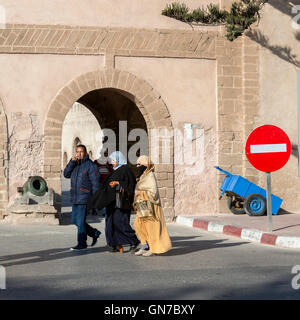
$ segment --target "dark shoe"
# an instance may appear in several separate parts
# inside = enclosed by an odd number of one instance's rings
[[[117,253],[118,252],[118,248],[117,250],[116,246],[113,246],[111,251],[109,252],[113,253]]]
[[[93,235],[93,240],[91,244],[91,246],[93,246],[97,243],[98,239],[101,234],[102,233],[98,230],[96,230],[94,237]]]
[[[86,251],[87,250],[87,246],[78,245],[76,246],[71,248],[70,250],[73,251]]]

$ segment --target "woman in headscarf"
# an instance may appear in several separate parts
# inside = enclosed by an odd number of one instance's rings
[[[114,172],[104,181],[102,187],[98,190],[89,203],[90,207],[100,209],[106,206],[105,233],[108,246],[112,247],[112,252],[124,252],[123,245],[130,245],[130,251],[134,250],[140,242],[136,236],[135,232],[130,225],[130,217],[134,196],[134,192],[136,180],[134,175],[130,168],[127,165],[126,157],[119,151],[115,151],[108,157],[113,167]],[[116,196],[120,197],[120,201],[116,202]]]
[[[114,171],[112,165],[109,163],[108,162],[106,157],[104,157],[100,156],[99,158],[94,161],[94,162],[97,166],[99,168],[100,178],[100,185],[104,184],[103,183],[110,174]],[[93,214],[97,214],[97,213],[105,217],[106,212],[106,208],[104,206],[104,208],[100,210],[94,209],[92,211]]]
[[[134,224],[134,228],[142,244],[141,248],[134,254],[138,256],[150,256],[154,254],[160,254],[169,251],[172,247],[171,241],[167,229],[162,210],[156,179],[154,173],[154,166],[148,157],[143,155],[138,158],[137,163],[138,172],[137,177],[137,182],[135,190],[134,207],[135,212],[137,215]],[[153,214],[152,216],[143,216],[138,212],[139,208],[138,203],[141,201],[150,201]]]

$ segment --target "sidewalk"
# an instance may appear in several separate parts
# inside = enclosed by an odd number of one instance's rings
[[[231,213],[225,213],[227,214],[204,215],[202,214],[198,216],[177,216],[176,223],[213,232],[221,233],[241,238],[242,239],[259,243],[281,247],[300,249],[300,213],[282,213],[272,217],[272,232],[268,233],[268,220],[267,215],[259,217],[249,216],[247,214],[239,215],[235,215]]]

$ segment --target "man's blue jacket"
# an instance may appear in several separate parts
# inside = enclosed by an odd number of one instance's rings
[[[64,178],[71,178],[71,188],[70,192],[71,196],[71,204],[87,204],[88,199],[99,189],[100,185],[100,174],[97,165],[90,160],[87,154],[82,160],[74,161],[71,159],[67,165],[64,171]]]

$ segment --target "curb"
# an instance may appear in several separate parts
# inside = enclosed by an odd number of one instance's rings
[[[205,220],[205,219],[189,217],[181,216],[177,216],[176,223],[186,226],[202,229],[206,231],[220,233],[236,237],[253,242],[261,244],[270,245],[281,247],[288,248],[300,249],[300,237],[278,236],[274,234],[268,233],[258,230],[239,227],[232,225],[226,225],[212,221]]]

